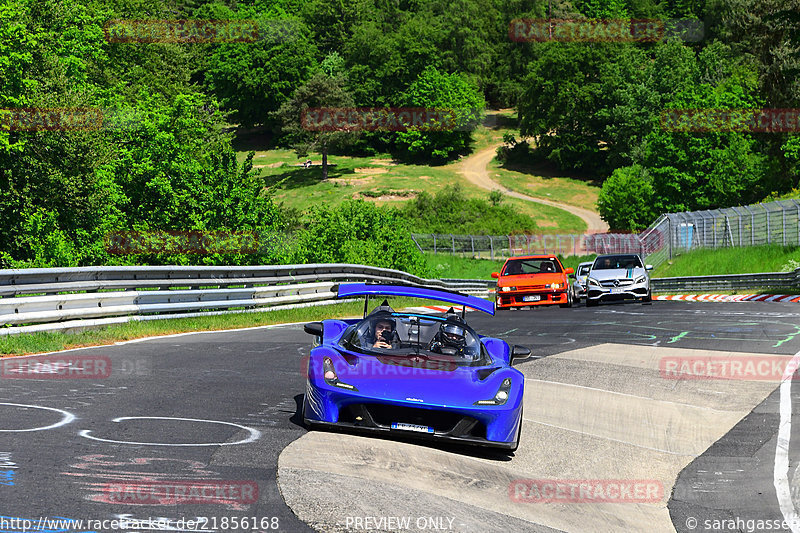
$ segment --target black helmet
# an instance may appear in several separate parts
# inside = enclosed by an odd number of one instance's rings
[[[448,345],[460,348],[463,348],[466,344],[465,331],[464,327],[456,323],[447,321],[441,325],[440,330],[442,341]]]

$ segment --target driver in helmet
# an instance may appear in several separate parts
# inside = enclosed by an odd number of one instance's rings
[[[431,342],[430,351],[448,355],[456,355],[463,356],[466,343],[465,330],[463,326],[456,321],[449,321],[442,323],[439,330]]]

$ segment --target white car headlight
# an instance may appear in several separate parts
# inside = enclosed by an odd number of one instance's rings
[[[637,284],[643,283],[647,280],[646,276],[641,276],[635,280],[636,285]]]
[[[502,292],[508,292],[512,290],[511,287],[507,286],[503,287],[501,289]]]
[[[592,278],[588,278],[587,280],[589,285],[598,286],[600,286],[600,284],[596,279]]]

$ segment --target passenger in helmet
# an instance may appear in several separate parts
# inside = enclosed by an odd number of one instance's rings
[[[432,340],[430,348],[432,352],[450,355],[456,355],[463,356],[466,345],[466,339],[464,327],[456,321],[449,321],[442,323],[439,330]]]

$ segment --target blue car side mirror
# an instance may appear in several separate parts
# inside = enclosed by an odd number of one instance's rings
[[[323,335],[323,330],[324,328],[322,322],[312,322],[304,325],[304,331],[309,334],[320,337],[324,336]]]
[[[512,349],[512,355],[511,360],[523,360],[528,358],[531,354],[531,350],[523,346],[518,345],[514,345]]]

